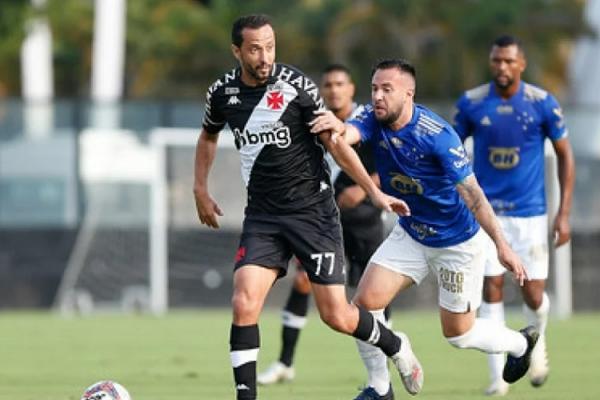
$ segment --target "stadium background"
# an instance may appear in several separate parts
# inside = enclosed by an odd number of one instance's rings
[[[487,80],[487,55],[490,41],[499,33],[511,32],[523,39],[530,62],[524,79],[550,89],[563,103],[577,162],[577,179],[572,216],[573,306],[575,311],[599,310],[600,204],[597,200],[600,189],[600,79],[597,72],[600,68],[600,1],[495,0],[481,1],[304,0],[290,3],[277,1],[38,0],[0,2],[0,309],[49,308],[55,303],[68,266],[80,269],[71,285],[84,285],[96,304],[109,303],[117,307],[146,308],[151,246],[153,173],[167,177],[169,297],[170,307],[203,307],[226,306],[230,298],[231,268],[244,200],[236,152],[226,148],[220,153],[212,185],[227,216],[222,231],[209,231],[198,225],[191,194],[192,146],[202,118],[203,98],[209,83],[235,65],[228,46],[231,22],[240,14],[263,11],[273,16],[277,34],[277,60],[297,65],[317,80],[320,69],[332,60],[349,65],[357,82],[359,102],[369,101],[369,68],[378,57],[401,56],[414,62],[419,73],[417,100],[450,117],[454,100],[464,90]],[[107,56],[94,49],[94,17],[102,1],[108,13],[116,12],[105,4],[126,5],[124,53],[118,96],[105,96],[93,87],[95,61]],[[25,82],[24,43],[40,26],[51,34],[51,90],[39,94]],[[398,307],[433,309],[436,303],[434,281],[430,278],[419,291],[412,290],[394,305]],[[166,156],[162,170],[154,170],[156,155],[152,137],[157,128],[186,128],[163,132],[186,136],[185,143],[161,148]],[[289,280],[284,280],[269,298],[269,306],[280,306]],[[514,288],[508,295],[509,302],[516,302]],[[87,310],[84,297],[76,305]]]

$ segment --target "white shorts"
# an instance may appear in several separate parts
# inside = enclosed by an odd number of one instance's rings
[[[548,222],[546,214],[541,216],[527,217],[515,217],[499,216],[498,218],[504,234],[510,246],[521,259],[523,263],[529,278],[545,280],[548,276],[549,261],[548,242]],[[504,274],[507,270],[502,266],[498,260],[495,246],[491,239],[487,237],[489,258],[486,261],[485,272],[485,276],[496,276]]]
[[[443,248],[428,247],[415,240],[397,223],[393,230],[372,256],[370,262],[399,273],[409,277],[417,284],[421,283],[428,273],[430,269],[436,273],[438,284],[438,300],[440,307],[452,312],[460,313],[477,309],[481,303],[485,257],[485,235],[481,229],[474,237],[460,244]]]

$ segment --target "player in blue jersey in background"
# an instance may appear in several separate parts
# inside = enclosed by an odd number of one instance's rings
[[[382,189],[387,193],[405,201],[411,209],[410,216],[401,217],[392,232],[374,254],[358,286],[353,302],[371,311],[380,319],[381,312],[399,292],[422,281],[431,269],[437,275],[441,325],[443,333],[449,343],[458,348],[472,348],[488,353],[509,353],[504,372],[504,378],[513,383],[527,372],[531,352],[539,335],[533,326],[519,332],[509,329],[498,321],[476,318],[476,311],[481,302],[486,236],[480,229],[480,224],[496,244],[499,261],[522,283],[527,277],[520,260],[507,243],[491,207],[476,180],[460,138],[451,126],[427,108],[413,102],[416,85],[415,68],[406,61],[393,59],[379,62],[373,70],[371,91],[372,103],[361,115],[345,124],[328,111],[320,111],[317,119],[313,121],[312,133],[330,130],[333,136],[340,135],[350,144],[362,142],[373,147]],[[367,387],[356,399],[389,399],[385,388]],[[370,358],[374,351],[364,351],[366,346],[359,346],[361,357],[370,373],[379,368]],[[402,379],[408,391],[415,395],[421,388],[423,380],[413,375],[410,386]],[[402,335],[404,343],[409,343],[408,337]]]
[[[555,98],[546,91],[520,80],[526,65],[523,47],[515,37],[501,36],[494,41],[490,55],[490,65],[493,81],[467,91],[458,101],[454,125],[462,139],[472,135],[474,142],[474,171],[487,197],[494,209],[509,243],[523,260],[529,278],[522,287],[524,310],[528,323],[535,326],[541,335],[533,352],[529,376],[532,384],[537,387],[545,383],[549,370],[546,349],[545,334],[548,317],[549,301],[544,285],[548,275],[548,228],[544,180],[544,147],[546,138],[550,139],[557,157],[560,188],[560,204],[552,228],[553,245],[560,246],[570,239],[569,217],[575,173],[574,162],[561,109]],[[504,270],[492,256],[486,264],[481,316],[504,323],[503,297]],[[503,356],[498,354],[489,356],[491,385],[486,390],[487,395],[505,395],[509,385],[501,379]]]

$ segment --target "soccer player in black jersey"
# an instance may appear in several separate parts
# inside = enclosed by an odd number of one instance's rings
[[[365,170],[354,150],[344,142],[325,132],[317,138],[310,133],[310,124],[316,112],[324,107],[317,86],[302,73],[291,66],[275,63],[275,35],[269,18],[263,15],[249,15],[237,19],[232,28],[232,50],[240,66],[216,81],[208,90],[204,121],[196,149],[194,193],[200,222],[212,228],[219,228],[218,218],[222,211],[210,194],[207,185],[209,171],[215,156],[219,131],[228,123],[241,155],[242,175],[247,187],[248,197],[242,234],[234,268],[232,306],[233,318],[230,334],[230,355],[238,399],[256,399],[256,363],[259,347],[258,319],[268,291],[279,276],[285,275],[290,256],[296,255],[308,273],[318,310],[323,321],[333,329],[377,346],[392,359],[403,377],[421,375],[420,366],[410,347],[402,345],[401,339],[365,310],[347,302],[344,285],[345,277],[342,240],[338,211],[333,198],[328,168],[324,159],[324,146],[329,150],[337,162],[368,194],[375,206],[404,215],[410,214],[405,202],[382,193]]]
[[[371,256],[384,239],[384,226],[381,210],[373,205],[363,189],[354,183],[351,178],[332,162],[330,166],[336,202],[340,211],[347,266],[347,284],[352,287],[356,286]],[[300,333],[306,323],[310,291],[310,282],[307,274],[299,264],[290,293],[282,313],[282,345],[279,358],[264,371],[258,375],[258,383],[263,385],[291,381],[295,375],[293,360]],[[353,101],[355,87],[348,68],[339,64],[331,64],[324,69],[321,76],[320,91],[326,105],[340,120],[347,120],[360,114],[364,108]],[[360,146],[355,149],[363,164],[374,180],[379,182],[372,150],[370,146]],[[380,380],[381,374],[375,374],[369,377],[368,387],[378,387],[384,393],[389,390],[389,378],[386,368],[383,372],[384,377]],[[385,365],[385,355],[378,351],[377,356],[381,355]],[[387,308],[385,317],[389,319],[389,312]],[[382,320],[384,311],[380,310]]]

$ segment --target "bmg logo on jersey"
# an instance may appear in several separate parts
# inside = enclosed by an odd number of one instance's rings
[[[242,131],[236,127],[233,131],[236,147],[239,149],[247,145],[268,144],[274,144],[280,148],[287,148],[291,143],[291,138],[290,129],[279,121],[276,123],[263,125],[254,132],[246,129]]]
[[[520,160],[519,151],[520,153],[520,147],[489,147],[489,162],[497,169],[509,169],[513,168],[517,166]]]

